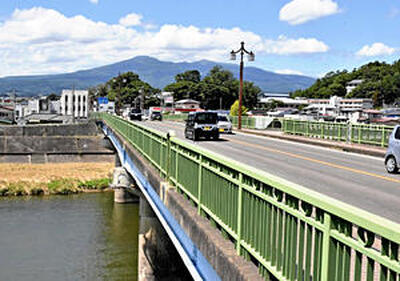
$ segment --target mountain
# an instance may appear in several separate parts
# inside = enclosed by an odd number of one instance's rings
[[[205,60],[189,63],[185,62],[177,63],[162,61],[146,56],[140,56],[127,60],[108,65],[87,70],[83,70],[71,73],[50,75],[18,76],[0,78],[0,95],[15,90],[19,96],[32,96],[40,94],[60,93],[62,89],[70,88],[83,89],[94,86],[107,81],[120,73],[131,71],[137,73],[143,81],[147,82],[154,87],[161,89],[173,81],[176,74],[189,70],[198,69],[203,77],[216,65],[220,65],[224,68],[234,73],[235,77],[239,77],[239,64],[218,63]],[[263,90],[273,92],[287,92],[307,88],[315,82],[314,78],[298,75],[293,75],[279,74],[267,71],[254,67],[245,67],[244,72],[244,79],[253,82]]]

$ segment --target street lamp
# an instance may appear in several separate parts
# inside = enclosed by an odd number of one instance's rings
[[[244,46],[245,43],[242,40],[240,49],[236,51],[232,50],[230,53],[230,59],[232,60],[236,60],[236,54],[240,52],[240,82],[239,97],[239,101],[238,122],[238,130],[241,130],[242,110],[242,105],[243,85],[243,58],[244,54],[248,54],[248,61],[254,61],[255,57],[255,55],[251,50],[250,52],[245,49]]]

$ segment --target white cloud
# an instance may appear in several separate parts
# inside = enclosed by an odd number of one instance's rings
[[[99,0],[89,0],[90,2],[94,4],[98,4]]]
[[[255,52],[257,56],[265,54],[290,55],[325,52],[329,49],[326,44],[314,38],[301,38],[295,39],[282,36],[276,39],[264,38],[257,34],[237,28],[228,29],[220,28],[208,28],[202,29],[195,26],[186,26],[169,24],[149,30],[144,28],[137,29],[120,24],[109,24],[102,22],[97,22],[80,15],[68,17],[54,10],[37,7],[27,10],[15,10],[11,17],[0,24],[0,76],[48,73],[57,73],[89,68],[128,59],[138,55],[149,55],[163,60],[178,61],[192,61],[204,59],[227,62],[231,48],[238,48],[241,41],[246,41],[246,48]]]
[[[280,70],[275,70],[275,73],[282,74],[297,75],[306,75],[300,71],[289,69],[282,69]]]
[[[267,53],[283,55],[298,54],[317,53],[326,52],[330,49],[325,43],[314,38],[307,38],[291,39],[282,35],[276,40],[271,40],[269,39],[265,41],[265,50]]]
[[[359,56],[375,56],[392,55],[395,51],[396,53],[396,49],[385,45],[385,44],[378,42],[377,43],[373,43],[371,46],[367,45],[364,45],[356,54]]]
[[[280,21],[287,21],[289,24],[294,25],[301,24],[311,20],[330,15],[335,14],[340,12],[340,10],[337,3],[331,0],[293,0],[281,8],[279,15]]]
[[[142,15],[136,14],[137,13],[133,13],[129,14],[119,20],[119,24],[126,27],[135,26],[141,25]]]

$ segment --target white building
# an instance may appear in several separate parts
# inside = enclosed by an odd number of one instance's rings
[[[115,102],[111,101],[106,102],[108,103],[102,103],[98,105],[97,111],[100,112],[106,112],[112,114],[116,113],[115,112]]]
[[[182,99],[184,100],[180,100],[175,103],[175,111],[181,112],[185,112],[196,111],[199,109],[200,109],[200,102],[190,99]]]
[[[351,81],[346,84],[346,94],[348,94],[352,91],[364,81],[365,80],[358,79],[356,79]]]
[[[62,90],[61,99],[61,115],[67,115],[72,116],[75,118],[88,118],[88,90]]]
[[[28,107],[27,114],[38,113],[39,113],[40,109],[40,106],[39,99],[33,98],[28,101]]]

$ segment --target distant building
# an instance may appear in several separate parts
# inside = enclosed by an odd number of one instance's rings
[[[88,90],[62,90],[61,99],[60,98],[61,104],[61,115],[66,115],[71,116],[74,118],[88,118]]]
[[[363,83],[364,80],[358,79],[356,79],[351,81],[346,84],[346,94],[348,94],[352,91],[358,86],[362,83]]]
[[[0,123],[14,124],[14,109],[13,107],[9,107],[1,105],[0,106]]]
[[[112,114],[116,113],[115,112],[115,102],[111,101],[106,102],[108,103],[102,103],[98,104],[98,112],[106,112]]]
[[[304,110],[313,110],[320,114],[326,118],[337,118],[339,117],[343,119],[358,119],[362,111],[373,107],[373,103],[372,99],[364,98],[357,98],[349,99],[333,96],[329,99],[308,99],[309,106]]]
[[[199,108],[200,110],[200,102],[190,99],[183,99],[185,100],[180,100],[175,103],[175,111],[182,112],[186,112],[197,111]]]
[[[268,97],[260,99],[260,103],[266,104],[275,101],[280,102],[284,105],[290,107],[296,107],[302,105],[309,105],[308,100],[304,99],[296,99],[285,97]]]

